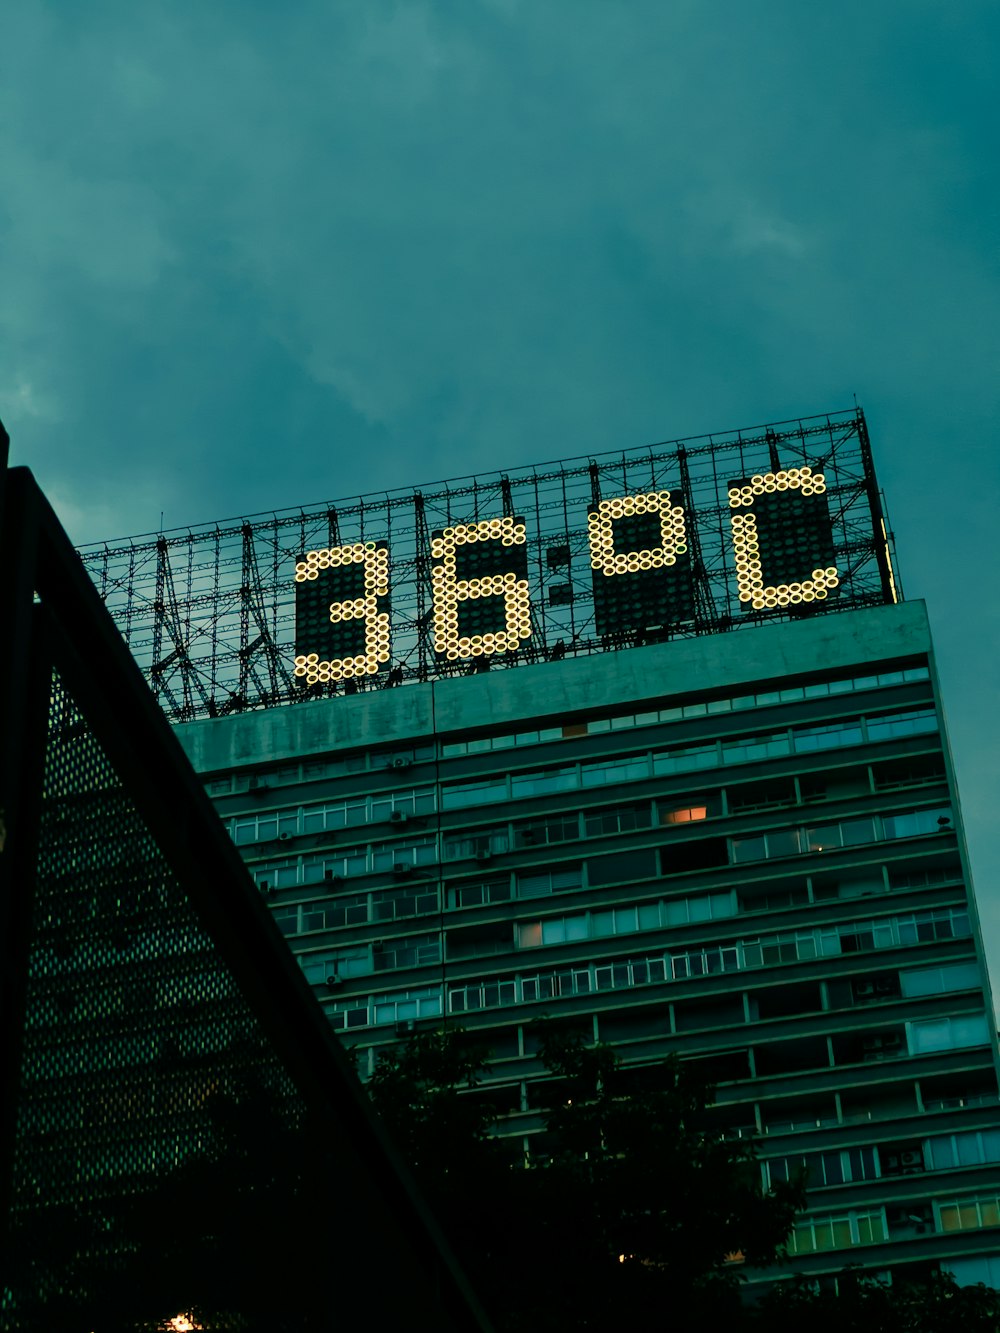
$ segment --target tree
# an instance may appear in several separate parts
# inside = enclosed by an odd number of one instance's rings
[[[899,1280],[890,1284],[853,1269],[846,1269],[839,1277],[837,1292],[819,1288],[800,1278],[781,1283],[771,1290],[748,1315],[752,1333],[797,1333],[806,1326],[813,1333],[996,1333],[1000,1326],[1000,1293],[981,1284],[961,1288],[950,1273],[932,1272],[919,1279]]]
[[[541,1058],[554,1080],[534,1085],[553,1094],[545,1115],[549,1159],[518,1170],[505,1166],[499,1143],[488,1133],[497,1115],[489,1103],[469,1096],[486,1068],[488,1056],[459,1029],[416,1036],[399,1050],[382,1058],[369,1087],[376,1107],[410,1164],[468,1272],[501,1328],[519,1331],[618,1328],[635,1317],[662,1319],[669,1310],[672,1329],[702,1328],[739,1315],[738,1266],[725,1258],[737,1254],[748,1265],[773,1263],[787,1237],[801,1199],[801,1185],[785,1184],[765,1193],[750,1148],[707,1129],[704,1110],[712,1089],[675,1057],[656,1066],[656,1087],[628,1087],[630,1075],[609,1047],[590,1044],[550,1024],[542,1026]]]

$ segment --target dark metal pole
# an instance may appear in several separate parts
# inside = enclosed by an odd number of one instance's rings
[[[857,408],[857,428],[864,480],[872,521],[874,553],[879,572],[883,599],[888,603],[898,600],[888,549],[888,535],[872,455],[869,436],[863,410]]]

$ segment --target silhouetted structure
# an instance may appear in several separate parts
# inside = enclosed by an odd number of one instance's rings
[[[486,1328],[471,1294],[373,1119],[360,1087],[290,953],[56,518],[27,470],[6,471],[6,435],[3,440],[0,618],[5,633],[0,664],[0,878],[3,1086],[0,1168],[4,1223],[0,1326],[10,1330],[148,1330],[187,1327],[238,1330],[329,1330],[360,1311],[376,1327],[438,1330]]]

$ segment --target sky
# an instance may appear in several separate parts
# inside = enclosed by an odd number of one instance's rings
[[[466,0],[173,0],[7,1],[0,78],[0,414],[12,437],[12,463],[30,466],[79,544],[607,450],[863,405],[894,532],[903,591],[929,606],[994,987],[1000,992],[1000,728],[997,699],[1000,615],[992,572],[1000,483],[997,438],[1000,278],[996,71],[1000,10],[993,0],[845,0],[824,7],[788,0]]]

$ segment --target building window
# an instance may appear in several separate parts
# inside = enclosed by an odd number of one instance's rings
[[[985,1014],[980,1013],[916,1021],[907,1023],[910,1054],[917,1054],[987,1045],[990,1039]]]
[[[585,812],[585,836],[594,837],[649,828],[652,822],[649,802],[637,805],[619,806]]]
[[[902,993],[906,998],[980,988],[982,983],[978,965],[975,961],[963,962],[905,971],[900,974],[900,982]]]
[[[670,956],[673,979],[682,979],[739,970],[741,965],[740,952],[737,946],[713,947]]]
[[[367,922],[369,918],[367,895],[354,895],[349,897],[340,898],[323,906],[322,910],[325,928],[339,928]],[[303,905],[303,917],[311,915],[315,918],[315,909],[307,914],[306,905]]]
[[[507,876],[486,881],[479,881],[466,884],[453,884],[447,888],[447,901],[450,908],[473,907],[493,903],[509,901],[513,897],[510,877]]]
[[[573,814],[556,816],[514,826],[514,844],[516,848],[550,845],[579,838],[579,815]]]
[[[1000,1224],[1000,1198],[996,1195],[985,1195],[937,1204],[938,1230],[943,1232],[996,1226]]]
[[[452,1012],[472,1012],[487,1008],[504,1006],[515,1003],[516,999],[514,978],[504,980],[488,981],[449,990],[449,1007]]]
[[[372,916],[375,921],[395,920],[416,915],[426,914],[438,911],[438,895],[436,889],[428,890],[424,885],[419,888],[386,890],[372,894]]]
[[[355,947],[337,950],[326,950],[315,953],[299,954],[299,963],[306,978],[312,985],[321,986],[331,977],[343,979],[369,974],[373,971],[371,949],[367,944]]]
[[[463,808],[479,804],[485,804],[495,801],[503,802],[507,796],[507,778],[494,778],[474,782],[441,787],[442,810],[447,810]]]
[[[808,1185],[815,1188],[873,1179],[879,1176],[876,1150],[874,1146],[869,1145],[856,1148],[778,1158],[765,1162],[764,1178],[767,1186],[772,1188],[777,1182],[792,1180],[801,1172],[805,1172]]]
[[[371,848],[370,864],[372,871],[388,871],[400,866],[412,867],[434,865],[437,859],[436,840],[432,835],[412,842],[376,845]]]
[[[440,962],[440,941],[437,935],[422,935],[418,936],[403,936],[375,943],[374,954],[374,971],[381,971],[432,964]]]
[[[557,865],[549,868],[520,873],[516,875],[517,897],[524,898],[544,896],[557,892],[581,888],[583,884],[583,868],[581,864],[574,865]]]
[[[926,708],[865,718],[865,725],[869,741],[880,741],[898,737],[934,732],[938,730],[937,719],[934,709]]]
[[[853,1212],[837,1215],[820,1215],[808,1217],[796,1223],[789,1241],[788,1248],[791,1255],[826,1251],[882,1242],[888,1239],[884,1212],[881,1208],[862,1212]]]
[[[780,732],[762,736],[724,740],[722,744],[722,760],[726,764],[753,762],[787,755],[791,753],[791,744],[788,732]]]
[[[570,767],[548,770],[541,770],[511,775],[511,799],[517,799],[555,793],[575,789],[578,785],[579,779],[576,765]]]
[[[668,750],[653,755],[653,771],[656,776],[667,775],[717,767],[719,763],[718,742],[711,742],[706,744]]]
[[[374,1010],[374,1021],[376,1025],[418,1019],[433,1016],[439,1016],[442,1012],[442,1001],[440,987],[433,986],[427,988],[406,991],[398,995],[389,995],[382,997],[375,997]]]
[[[664,809],[660,811],[659,819],[661,825],[668,825],[685,824],[704,820],[708,814],[708,809],[706,805],[692,805],[671,809]]]
[[[883,817],[884,833],[885,839],[895,839],[929,834],[943,831],[951,831],[951,823],[952,813],[950,807],[944,806],[887,816]]]
[[[605,966],[597,966],[594,970],[594,982],[597,990],[621,988],[649,984],[661,983],[668,979],[668,961],[661,956],[641,959],[632,959]]]
[[[588,886],[593,887],[633,880],[647,879],[657,875],[657,852],[651,848],[633,850],[621,851],[614,855],[607,855],[591,858],[587,863]]]
[[[864,740],[860,719],[856,718],[822,726],[794,729],[792,734],[795,753],[806,753],[858,744]]]
[[[650,758],[648,754],[584,764],[581,767],[581,779],[583,788],[644,779],[650,776]]]
[[[947,1169],[966,1166],[971,1166],[1000,1161],[1000,1129],[987,1129],[932,1137],[927,1140],[926,1145],[931,1169]]]
[[[272,811],[253,816],[233,820],[230,827],[233,840],[238,846],[276,839],[281,834],[293,835],[298,832],[299,822],[299,812],[295,810],[286,812]]]
[[[532,923],[519,923],[518,928],[518,945],[522,948],[536,947],[586,939],[589,935],[588,920],[586,914],[575,916],[552,918]]]
[[[442,847],[444,861],[449,861],[490,856],[507,852],[509,848],[509,831],[505,826],[500,828],[478,829],[472,832],[452,835],[444,835]]]

